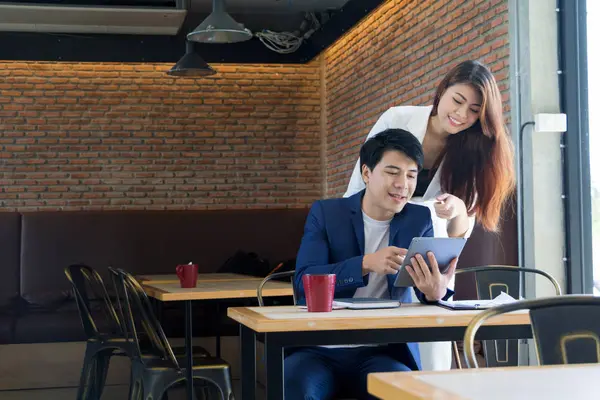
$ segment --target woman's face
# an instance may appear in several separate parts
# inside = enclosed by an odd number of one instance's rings
[[[441,97],[438,105],[437,114],[439,125],[444,131],[450,134],[456,134],[472,126],[479,118],[482,99],[478,91],[472,86],[468,84],[456,84],[447,88]]]

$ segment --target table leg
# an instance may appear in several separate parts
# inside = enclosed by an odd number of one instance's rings
[[[244,325],[240,325],[240,336],[241,358],[241,374],[242,396],[242,400],[255,400],[256,388],[256,333],[252,330]]]
[[[194,400],[193,369],[193,345],[192,341],[193,337],[192,332],[192,325],[193,321],[192,316],[192,302],[193,301],[189,300],[185,302],[185,323],[186,327],[185,336],[186,361],[186,365],[185,369],[186,373],[186,390],[187,394],[186,398],[189,400]]]
[[[156,299],[152,299],[154,300],[154,305],[156,313],[157,318],[160,324],[161,323],[162,325],[163,315],[163,306],[164,306],[163,302],[160,301]]]
[[[283,346],[275,341],[272,334],[266,333],[265,336],[265,353],[266,363],[265,367],[266,375],[266,388],[267,400],[279,400],[284,399],[284,382],[283,378],[284,370],[284,361]]]
[[[220,310],[220,304],[218,300],[216,303],[216,321],[217,319],[216,328],[216,332],[215,336],[216,344],[216,356],[217,358],[221,358],[221,323],[220,317],[221,319]]]

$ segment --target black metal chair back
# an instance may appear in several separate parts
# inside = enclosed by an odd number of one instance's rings
[[[483,300],[489,300],[494,298],[504,292],[516,299],[520,299],[522,293],[521,286],[523,274],[535,274],[544,277],[552,284],[557,296],[560,296],[562,292],[560,286],[554,277],[544,271],[516,266],[500,265],[490,265],[488,266],[479,266],[460,269],[456,271],[457,275],[468,273],[474,273],[478,299]],[[486,362],[488,367],[515,366],[519,366],[519,341],[515,339],[510,340],[489,340],[483,341],[483,346]],[[455,344],[455,356],[459,362],[460,357]]]
[[[143,355],[147,355],[147,346],[143,346],[145,352],[142,352],[142,340],[147,338],[150,345],[148,349],[152,354],[170,362],[176,370],[180,370],[179,364],[171,346],[160,324],[153,311],[151,302],[147,295],[137,280],[129,273],[121,269],[110,268],[116,278],[117,288],[121,304],[120,308],[124,316],[125,335],[127,339],[133,341],[135,352],[134,356],[143,362],[144,358]]]
[[[510,312],[521,310],[529,310],[533,335],[540,364],[545,365],[575,364],[584,363],[600,363],[600,298],[592,296],[572,295],[520,301],[488,309],[475,317],[467,328],[464,339],[467,364],[471,367],[478,367],[474,352],[474,338],[480,326],[489,319],[495,316]]]
[[[105,285],[100,275],[95,270],[88,266],[83,264],[74,264],[65,268],[65,274],[72,286],[76,302],[82,322],[85,334],[88,338],[95,338],[102,334],[118,334],[122,332],[122,325]]]
[[[257,289],[257,297],[260,308],[264,306],[264,302],[263,298],[262,293],[263,288],[268,281],[279,278],[284,278],[289,277],[293,288],[293,304],[296,305],[296,291],[294,285],[294,278],[295,270],[290,270],[292,271],[278,272],[270,274],[263,279],[259,285]]]
[[[72,286],[84,331],[87,337],[86,349],[78,388],[77,399],[100,399],[106,381],[110,360],[113,355],[122,355],[129,356],[131,348],[125,339],[122,321],[119,317],[101,277],[96,271],[87,265],[75,264],[65,268],[65,274]]]

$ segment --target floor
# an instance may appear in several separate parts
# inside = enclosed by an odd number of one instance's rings
[[[58,400],[75,399],[81,366],[85,350],[85,343],[77,342],[68,343],[53,343],[0,345],[0,400]],[[127,399],[130,364],[125,358],[114,357],[111,361],[105,390],[101,399],[112,400]],[[230,363],[233,380],[234,392],[237,399],[241,399],[241,393],[239,363],[239,337],[223,337],[222,342],[222,357]],[[200,338],[193,343],[203,347],[214,353],[214,338]],[[184,400],[186,391],[182,388],[169,391],[169,400]],[[257,399],[265,399],[264,390],[259,386],[257,393]],[[173,345],[178,346],[183,344],[182,340],[174,340]]]
[[[5,400],[55,400],[76,399],[77,388],[55,388],[53,389],[34,389],[28,390],[0,391],[0,399]],[[109,400],[127,399],[128,389],[127,385],[106,385],[102,398],[103,399]],[[185,400],[185,392],[183,388],[181,389],[175,389],[169,392],[169,400]],[[234,394],[237,399],[241,399],[241,388],[239,380],[233,380],[234,390]],[[264,391],[260,386],[257,391],[257,399],[265,399]]]

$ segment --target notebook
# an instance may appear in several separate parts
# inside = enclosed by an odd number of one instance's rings
[[[383,299],[371,298],[342,298],[338,299],[335,299],[332,304],[332,310],[347,309],[370,309],[393,308],[400,307],[400,302],[396,300]],[[307,309],[307,305],[298,305],[298,309]]]
[[[336,306],[351,309],[372,309],[389,308],[393,308],[400,307],[400,302],[396,300],[385,299],[369,298],[342,298],[338,299],[334,299],[333,304],[334,308]]]

